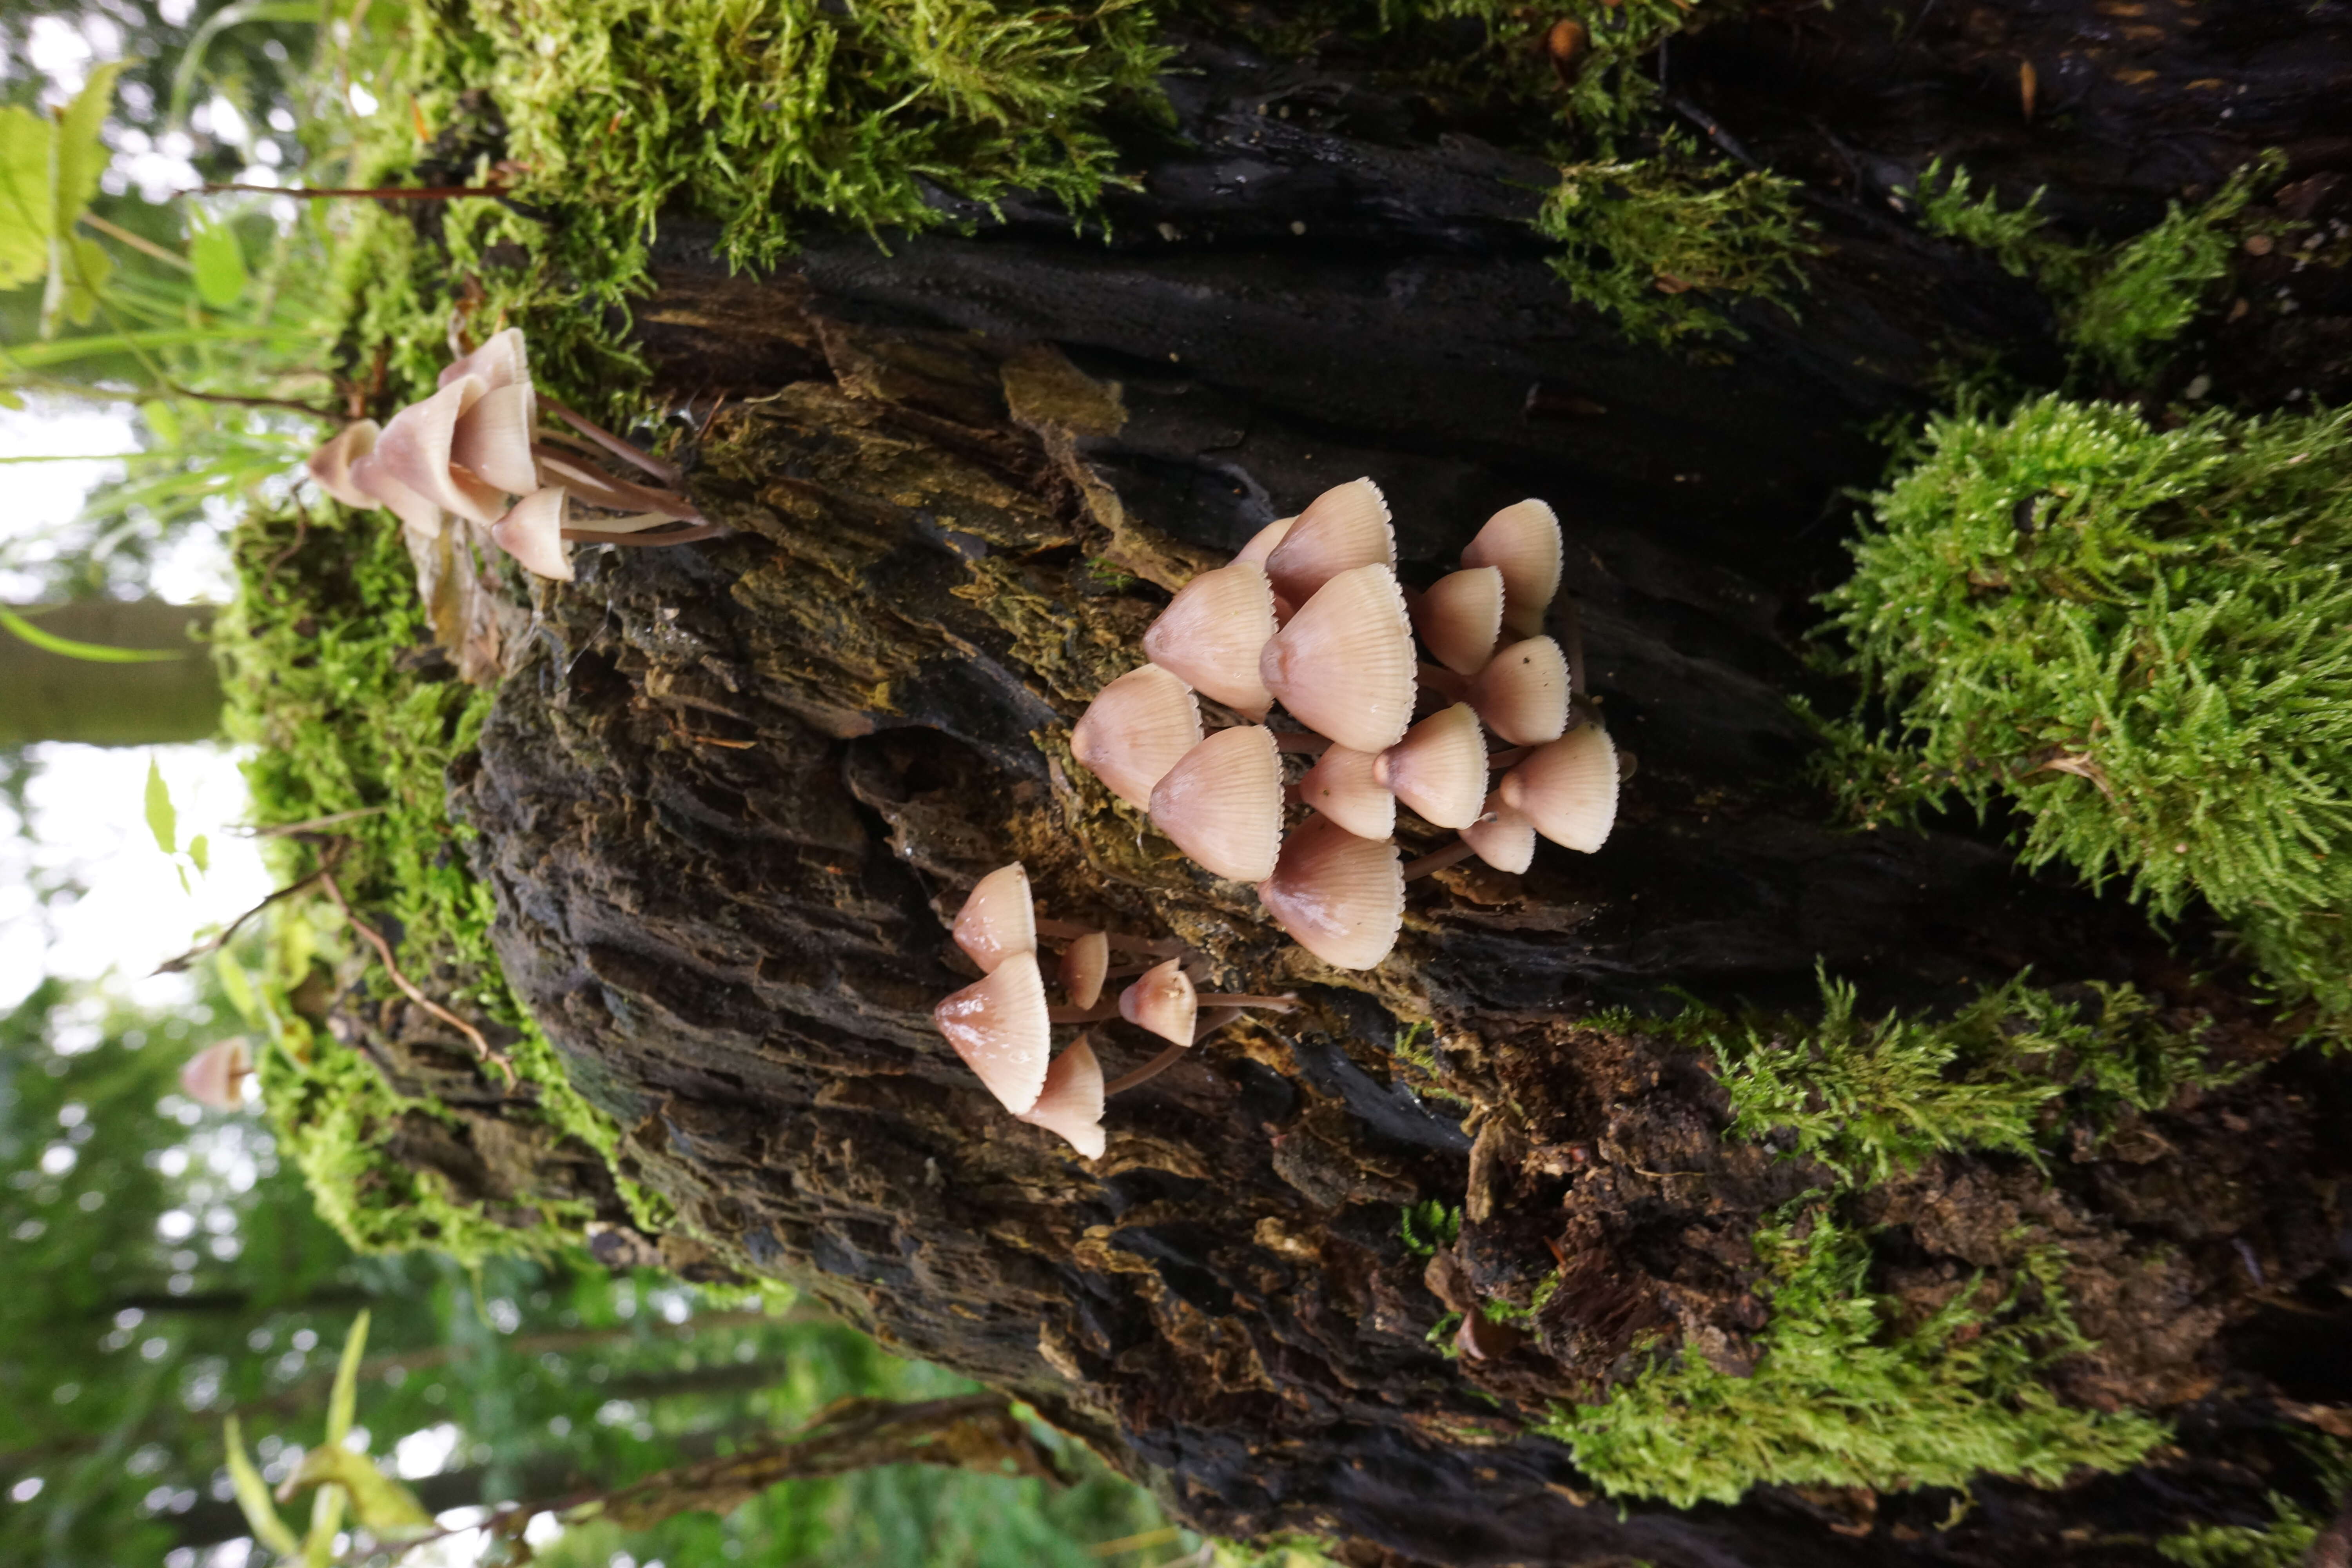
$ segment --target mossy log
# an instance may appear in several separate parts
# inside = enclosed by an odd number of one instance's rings
[[[583,555],[579,582],[540,594],[536,633],[452,792],[499,900],[500,958],[585,1091],[626,1128],[619,1162],[730,1268],[794,1280],[899,1347],[1013,1390],[1163,1487],[1181,1515],[1220,1533],[1311,1530],[1354,1542],[1363,1562],[1712,1564],[2150,1562],[2154,1539],[2201,1522],[2263,1523],[2294,1414],[2352,1397],[2344,1210],[2346,1076],[2194,972],[2201,931],[2158,932],[2126,902],[2015,870],[1996,823],[1860,834],[1831,820],[1790,697],[1813,689],[1798,645],[1842,564],[1843,489],[1875,479],[1869,420],[1915,408],[1957,340],[2054,364],[2047,307],[1986,260],[1895,221],[1886,198],[1932,152],[1962,152],[2086,223],[2135,218],[2284,140],[2301,182],[2352,174],[2352,41],[2342,5],[2211,16],[2158,5],[1924,8],[1891,43],[1883,14],[1770,7],[1674,45],[1669,89],[1720,145],[1839,172],[1814,196],[1829,243],[1799,320],[1746,309],[1747,339],[1706,364],[1631,345],[1563,296],[1526,223],[1548,170],[1427,127],[1339,63],[1272,65],[1200,41],[1172,80],[1177,132],[1138,147],[1141,188],[1110,202],[1110,238],[1016,205],[968,237],[820,239],[776,276],[728,277],[690,220],[668,225],[638,333],[684,413],[692,492],[732,537],[687,549]],[[2055,1247],[2089,1350],[2050,1370],[2061,1399],[2170,1415],[2178,1439],[2131,1470],[2048,1490],[1989,1479],[1973,1492],[1760,1488],[1729,1508],[1609,1501],[1532,1423],[1604,1392],[1650,1351],[1744,1368],[1767,1315],[1749,1238],[1827,1172],[1725,1137],[1726,1098],[1699,1054],[1599,1008],[1813,1004],[1818,969],[1859,983],[1870,1005],[1946,1008],[2029,967],[2044,985],[2131,981],[2263,1072],[2143,1118],[2045,1173],[2014,1160],[1948,1153],[1867,1195],[1884,1293],[1920,1315]],[[1591,858],[1547,847],[1523,879],[1462,866],[1415,887],[1398,953],[1370,975],[1325,970],[1279,936],[1245,889],[1207,879],[1070,761],[1068,728],[1175,585],[1327,485],[1361,473],[1390,495],[1408,577],[1441,571],[1496,505],[1543,495],[1570,525],[1566,590],[1610,730],[1640,761],[1615,837]],[[1231,990],[1298,990],[1304,1012],[1232,1026],[1110,1110],[1108,1154],[1093,1163],[999,1112],[928,1026],[929,1005],[968,979],[944,928],[973,879],[1018,857],[1052,914],[1192,943]],[[2244,366],[2239,395],[2348,391],[2344,280],[2320,268],[2300,320],[2242,311],[2182,362]],[[1528,1307],[1559,1276],[1521,1344],[1473,1363],[1428,1342],[1453,1294]],[[1407,1246],[1399,1209],[1432,1200],[1465,1211],[1447,1273]],[[2182,95],[2220,90],[2239,114],[2180,126]],[[1111,1073],[1153,1049],[1117,1026],[1097,1037]],[[2019,59],[2039,60],[2040,102],[2019,103]]]

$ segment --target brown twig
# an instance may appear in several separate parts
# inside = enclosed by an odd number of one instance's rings
[[[498,1067],[506,1076],[509,1088],[517,1082],[517,1074],[509,1059],[491,1047],[478,1028],[430,998],[409,979],[399,967],[387,940],[378,931],[359,918],[352,909],[331,872],[322,869],[318,875],[322,885],[352,927],[376,950],[392,979],[403,993],[429,1014],[460,1031],[467,1039],[481,1060]]]
[[[360,188],[310,187],[285,187],[230,182],[207,183],[194,192],[181,192],[180,195],[233,193],[253,193],[308,199],[362,198],[383,200],[447,200],[464,197],[501,197],[509,193],[501,186],[378,187]]]
[[[296,822],[272,825],[250,828],[247,832],[250,837],[286,837],[314,831],[343,823],[384,814],[392,808],[388,805],[363,808],[357,808]]]
[[[201,392],[173,383],[166,383],[166,388],[172,395],[212,404],[234,406],[277,409],[298,413],[324,420],[334,421],[341,417],[335,411],[298,400]]]
[[[246,923],[276,903],[294,896],[327,878],[334,858],[341,850],[340,845],[327,856],[327,864],[307,877],[275,891],[238,916],[215,936],[159,965],[152,973],[158,974],[183,973],[195,963],[224,947]]]

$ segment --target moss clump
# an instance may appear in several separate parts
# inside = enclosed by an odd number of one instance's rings
[[[2274,154],[2237,171],[2211,198],[2191,209],[2169,202],[2166,217],[2147,231],[2114,245],[2071,242],[2053,230],[2041,209],[2039,190],[2021,206],[2003,211],[1994,192],[1972,195],[1967,171],[1956,168],[1947,177],[1940,160],[1931,163],[1911,197],[1927,231],[1988,249],[2011,275],[2033,279],[2059,310],[2062,338],[2079,354],[2127,382],[2143,379],[2210,299],[2213,284],[2227,276],[2237,237],[2232,225],[2251,201],[2256,182],[2277,175],[2284,161]]]
[[[2108,1121],[2118,1110],[2159,1110],[2188,1086],[2218,1087],[2242,1075],[2209,1064],[2197,1035],[2165,1026],[2147,1000],[2127,986],[2095,986],[2095,1010],[2029,985],[2022,975],[1984,993],[1946,1020],[1888,1015],[1873,1024],[1857,1016],[1855,990],[1823,977],[1823,1016],[1812,1026],[1784,1018],[1750,1018],[1741,1026],[1703,1009],[1676,1022],[1676,1032],[1706,1038],[1732,1103],[1731,1134],[1759,1140],[1778,1134],[1795,1153],[1813,1158],[1850,1181],[1876,1183],[1937,1152],[1967,1148],[2013,1154],[2042,1165],[2052,1108],[2069,1095],[2094,1122]]]
[[[2001,800],[2025,816],[2021,857],[2031,866],[2062,859],[2095,882],[2119,875],[2160,914],[2173,916],[2200,896],[2241,933],[2251,955],[2281,994],[2337,1016],[2352,1009],[2352,950],[2341,912],[2352,905],[2352,589],[2342,570],[2352,532],[2352,411],[2244,419],[2214,413],[2160,432],[2126,406],[2043,397],[1999,420],[1964,411],[1931,422],[1916,465],[1873,500],[1877,521],[1854,545],[1855,575],[1824,600],[1852,650],[1840,663],[1884,703],[1885,731],[1836,724],[1824,774],[1865,823],[1895,821],[1956,796],[1982,810]]]
[[[2057,1486],[2078,1468],[2127,1468],[2165,1437],[2163,1425],[2137,1412],[2110,1415],[2063,1406],[2037,1375],[2054,1360],[2089,1347],[2065,1311],[2049,1257],[2021,1274],[2010,1294],[1988,1305],[1968,1291],[1914,1328],[1895,1330],[1896,1305],[1867,1290],[1871,1249],[1859,1233],[1815,1212],[1786,1216],[1757,1235],[1758,1258],[1771,1270],[1770,1321],[1758,1339],[1761,1353],[1751,1376],[1731,1376],[1695,1354],[1646,1369],[1603,1403],[1559,1412],[1541,1430],[1571,1447],[1578,1466],[1610,1495],[1657,1498],[1681,1509],[1704,1501],[1734,1502],[1753,1484],[1906,1489],[1927,1485],[1961,1486],[1981,1473]]]
[[[2270,1524],[2259,1526],[2209,1525],[2158,1540],[2156,1549],[2164,1560],[2190,1568],[2301,1568],[2315,1560],[2311,1550],[2327,1521],[2323,1513],[2274,1490],[2267,1497],[2273,1517]],[[2352,1490],[2352,1443],[2332,1438],[2307,1440],[2305,1446],[2324,1495],[2337,1498]]]

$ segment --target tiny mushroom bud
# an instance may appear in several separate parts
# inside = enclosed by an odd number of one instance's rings
[[[1287,837],[1275,874],[1258,887],[1261,902],[1292,938],[1325,962],[1341,969],[1366,970],[1378,966],[1391,951],[1401,929],[1405,886],[1395,844],[1358,838],[1327,818],[1312,817]]]
[[[1298,788],[1301,802],[1360,837],[1384,840],[1394,832],[1396,795],[1374,776],[1378,755],[1334,745],[1327,749],[1316,764],[1301,778]]]
[[[1350,569],[1375,564],[1393,570],[1397,558],[1390,510],[1377,485],[1364,477],[1324,491],[1307,506],[1265,559],[1265,569],[1276,594],[1295,605],[1302,605],[1332,578]]]
[[[1149,971],[1122,992],[1118,1005],[1122,1018],[1181,1047],[1193,1044],[1198,1010],[1196,988],[1181,968],[1181,960],[1172,958]]]
[[[1099,1065],[1086,1037],[1082,1035],[1049,1065],[1041,1093],[1028,1110],[1018,1113],[1018,1119],[1064,1138],[1084,1158],[1099,1158],[1106,1149],[1106,1136],[1101,1125],[1104,1105],[1104,1081]]]
[[[1487,788],[1487,756],[1484,733],[1476,712],[1467,703],[1456,704],[1413,726],[1402,742],[1379,756],[1374,776],[1427,821],[1439,827],[1465,828],[1479,816]]]
[[[442,509],[484,525],[491,524],[504,509],[501,493],[454,464],[451,450],[457,419],[488,390],[479,377],[467,376],[453,381],[425,400],[399,411],[382,432],[370,459],[402,485]]]
[[[1050,1028],[1046,994],[1034,952],[1008,955],[988,976],[942,1000],[932,1011],[935,1026],[1002,1104],[1016,1116],[1031,1109],[1044,1088],[1050,1052]]]
[[[1202,574],[1180,591],[1143,636],[1146,658],[1252,721],[1263,719],[1273,702],[1260,674],[1260,654],[1276,631],[1274,596],[1264,573],[1255,563],[1241,563]]]
[[[1109,943],[1108,933],[1091,931],[1071,942],[1063,953],[1059,967],[1059,977],[1070,1005],[1079,1008],[1092,1008],[1100,996],[1108,971]]]
[[[1561,578],[1564,555],[1560,527],[1550,506],[1532,498],[1506,508],[1493,515],[1462,553],[1465,567],[1493,566],[1501,571],[1506,591],[1505,625],[1521,637],[1531,637],[1542,631],[1547,609],[1558,591]]]
[[[1033,898],[1024,865],[1017,861],[989,873],[973,887],[951,926],[954,942],[985,973],[992,973],[1009,956],[1036,952],[1036,933]]]
[[[1510,644],[1496,654],[1473,682],[1466,699],[1481,719],[1504,740],[1513,745],[1536,745],[1558,740],[1566,730],[1570,713],[1570,677],[1566,658],[1558,643],[1547,636]]]
[[[382,428],[373,419],[361,419],[349,424],[307,459],[306,468],[324,491],[340,503],[359,510],[372,510],[384,503],[376,497],[358,488],[352,476],[352,464],[368,456],[373,449]]]
[[[1273,522],[1255,534],[1233,558],[1234,563],[1255,563],[1262,567],[1273,550],[1281,543],[1296,521],[1297,518],[1285,518]]]
[[[1462,830],[1461,837],[1482,861],[1496,869],[1515,874],[1524,873],[1530,867],[1538,835],[1533,822],[1517,809],[1505,803],[1498,792],[1487,795],[1481,818]]]
[[[1413,615],[1416,628],[1433,657],[1446,668],[1461,675],[1475,675],[1489,661],[1500,639],[1505,601],[1504,582],[1499,569],[1489,566],[1466,569],[1443,576],[1422,595]]]
[[[568,492],[561,487],[548,487],[523,497],[488,528],[491,540],[535,575],[555,581],[572,582],[575,576],[562,536],[568,517]]]
[[[451,459],[482,480],[509,494],[528,494],[541,487],[539,468],[531,449],[536,416],[534,390],[527,381],[489,389],[458,417],[452,437]]]
[[[1605,731],[1595,725],[1584,725],[1532,752],[1502,778],[1498,793],[1503,802],[1526,816],[1543,837],[1585,853],[1597,852],[1609,836],[1616,813],[1621,778],[1615,750]]]
[[[240,1037],[231,1037],[200,1051],[183,1065],[178,1078],[183,1091],[199,1103],[215,1110],[236,1110],[242,1104],[242,1079],[253,1070],[247,1042]]]
[[[1070,746],[1076,758],[1128,805],[1147,810],[1152,789],[1180,759],[1202,741],[1203,731],[1197,699],[1183,679],[1156,666],[1147,665],[1110,682],[1098,692],[1073,731]]]
[[[1220,731],[1189,751],[1150,793],[1150,814],[1155,826],[1212,875],[1244,881],[1258,881],[1273,872],[1279,847],[1284,803],[1282,764],[1272,732],[1263,726],[1241,726]]]
[[[1300,722],[1336,743],[1359,752],[1380,752],[1400,742],[1410,724],[1418,692],[1418,664],[1408,615],[1398,582],[1388,566],[1374,564],[1347,570],[1329,579],[1266,645],[1260,664],[1266,687]]]

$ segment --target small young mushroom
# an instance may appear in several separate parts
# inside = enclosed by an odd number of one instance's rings
[[[562,541],[569,503],[564,489],[551,486],[526,495],[489,527],[491,540],[534,575],[555,581],[572,582],[575,576]]]
[[[1380,754],[1374,764],[1374,777],[1427,821],[1440,827],[1465,828],[1478,819],[1487,790],[1487,755],[1484,732],[1477,714],[1466,702],[1452,706],[1413,726],[1399,744]]]
[[[1147,972],[1121,994],[1118,1003],[1119,1015],[1129,1022],[1180,1046],[1190,1046],[1194,1042],[1198,1005],[1196,988],[1178,960],[1172,958]]]
[[[1535,825],[1525,814],[1504,801],[1499,792],[1488,795],[1480,818],[1462,830],[1461,837],[1476,857],[1495,869],[1516,874],[1525,873],[1531,865],[1537,836]]]
[[[1191,688],[1177,676],[1154,665],[1146,665],[1111,681],[1098,692],[1072,732],[1071,748],[1076,758],[1123,801],[1139,809],[1148,809],[1152,790],[1177,762],[1203,740],[1199,704]]]
[[[1474,676],[1487,664],[1500,641],[1506,597],[1503,574],[1494,566],[1480,566],[1445,574],[1423,593],[1413,607],[1413,620],[1419,635],[1439,664],[1457,675]]]
[[[1309,503],[1265,558],[1265,570],[1276,593],[1293,605],[1302,605],[1331,579],[1349,570],[1376,563],[1394,571],[1396,552],[1390,510],[1378,486],[1365,477],[1328,489]]]
[[[952,923],[951,933],[956,944],[986,973],[992,973],[1010,956],[1036,952],[1036,933],[1033,899],[1024,866],[1019,860],[988,873],[973,887]]]
[[[1574,850],[1598,852],[1610,834],[1616,813],[1621,778],[1615,749],[1606,731],[1595,724],[1584,724],[1557,741],[1538,748],[1503,777],[1497,793],[1503,802],[1527,816],[1540,835]]]
[[[1216,877],[1255,882],[1273,873],[1281,837],[1284,798],[1282,763],[1272,732],[1262,725],[1230,728],[1211,736],[1184,754],[1150,792],[1150,814],[1155,826],[1193,859]]]
[[[1086,1159],[1100,1158],[1108,1143],[1101,1125],[1105,1098],[1104,1080],[1098,1062],[1087,1037],[1083,1034],[1049,1064],[1041,1091],[1029,1110],[1017,1113],[1017,1119],[1060,1136]]]
[[[1148,658],[1253,721],[1263,719],[1273,702],[1259,672],[1260,654],[1276,631],[1274,595],[1262,569],[1254,563],[1241,563],[1202,573],[1179,592],[1145,633],[1142,645]]]
[[[1411,722],[1418,690],[1418,668],[1410,620],[1399,584],[1389,566],[1370,564],[1342,572],[1329,579],[1265,647],[1260,668],[1267,689],[1298,721],[1342,747],[1376,753],[1400,742]]]
[[[1267,557],[1283,541],[1297,520],[1294,517],[1278,520],[1257,531],[1233,558],[1233,563],[1255,563],[1263,567]]]
[[[1513,643],[1500,650],[1473,681],[1466,699],[1481,719],[1503,739],[1514,745],[1537,745],[1558,740],[1566,730],[1569,719],[1570,678],[1567,661],[1558,644],[1547,636]]]
[[[1071,942],[1061,955],[1058,974],[1069,1004],[1079,1008],[1092,1008],[1099,998],[1109,972],[1109,941],[1107,932],[1090,931]]]
[[[1044,1089],[1050,1053],[1049,1010],[1044,983],[1034,953],[1009,954],[985,978],[946,997],[933,1009],[933,1024],[991,1092],[1015,1116],[1031,1109]]]
[[[236,1110],[242,1105],[242,1079],[254,1070],[245,1038],[233,1036],[204,1049],[183,1065],[178,1079],[183,1091],[200,1104],[217,1110]]]
[[[528,379],[488,389],[457,417],[450,449],[451,460],[495,488],[516,496],[529,494],[541,487],[540,471],[532,451],[537,415],[534,392]]]
[[[1506,590],[1505,626],[1521,637],[1533,637],[1543,631],[1546,611],[1559,588],[1563,564],[1563,543],[1559,521],[1550,506],[1530,498],[1495,513],[1462,553],[1465,567],[1494,566],[1501,572]]]
[[[1300,781],[1297,789],[1301,802],[1360,837],[1385,839],[1394,832],[1396,795],[1374,775],[1380,755],[1331,745]]]
[[[317,449],[306,462],[307,470],[327,494],[343,505],[359,510],[372,510],[383,504],[378,498],[358,488],[352,476],[352,466],[373,452],[382,428],[373,419],[360,419],[346,425],[337,435]]]
[[[455,379],[425,400],[400,410],[383,428],[367,461],[404,487],[442,509],[487,527],[505,511],[504,493],[456,465],[451,453],[457,420],[488,390],[479,377],[466,376]],[[364,478],[359,479],[361,488],[369,489]]]
[[[1257,888],[1261,902],[1292,938],[1327,963],[1342,969],[1365,970],[1376,967],[1391,952],[1402,926],[1405,884],[1394,843],[1363,839],[1320,816],[1310,818],[1288,836],[1274,874]]]

